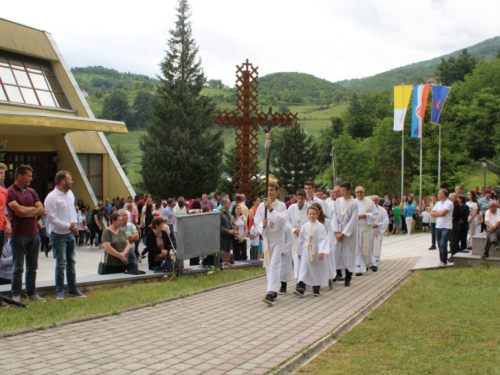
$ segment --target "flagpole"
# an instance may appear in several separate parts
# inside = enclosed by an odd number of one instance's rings
[[[422,202],[422,167],[423,149],[423,131],[422,134],[420,138],[421,139],[420,146],[420,176],[419,193],[419,197],[420,205]],[[422,126],[423,128],[423,124],[422,122]]]
[[[441,126],[443,125],[439,124],[438,127],[439,125],[438,150],[438,189],[442,188],[441,187]]]
[[[403,122],[402,135],[402,145],[401,164],[401,190],[400,201],[401,203],[403,199],[404,185],[404,124]]]

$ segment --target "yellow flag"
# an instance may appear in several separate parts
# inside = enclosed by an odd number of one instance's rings
[[[394,131],[402,131],[404,126],[404,122],[407,109],[411,95],[413,87],[413,85],[401,85],[394,87]]]

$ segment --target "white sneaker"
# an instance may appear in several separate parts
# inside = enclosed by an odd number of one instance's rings
[[[47,300],[41,297],[37,294],[35,294],[27,297],[28,300],[34,302],[47,302]]]
[[[440,262],[438,266],[439,267],[446,267],[447,266],[444,262]]]
[[[18,296],[13,296],[12,299],[13,300],[16,302],[20,303],[21,301],[21,297],[20,295]]]

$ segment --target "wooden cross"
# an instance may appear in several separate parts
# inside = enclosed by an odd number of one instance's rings
[[[254,67],[248,60],[240,66],[236,66],[236,99],[237,109],[232,111],[216,111],[216,116],[214,120],[214,124],[223,125],[236,125],[235,136],[235,167],[233,181],[235,193],[243,193],[249,199],[257,195],[258,181],[258,124],[290,126],[298,120],[297,113],[271,113],[269,121],[267,113],[258,110],[258,67]]]

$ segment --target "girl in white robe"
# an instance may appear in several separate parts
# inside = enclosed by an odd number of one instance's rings
[[[305,291],[305,286],[308,284],[312,286],[314,296],[320,296],[320,286],[328,286],[328,265],[325,256],[329,251],[327,232],[324,227],[318,220],[319,212],[316,207],[308,207],[307,212],[309,221],[301,228],[298,243],[298,255],[301,260],[298,283],[294,295],[303,296]]]
[[[328,266],[328,270],[329,286],[331,290],[333,287],[333,280],[336,276],[336,270],[334,252],[333,254],[332,247],[335,242],[335,235],[333,229],[332,223],[325,215],[322,211],[321,206],[316,203],[311,204],[318,209],[319,213],[318,221],[322,223],[327,233],[328,241],[328,245],[331,253],[325,254],[325,256]]]

